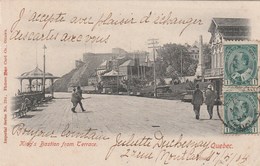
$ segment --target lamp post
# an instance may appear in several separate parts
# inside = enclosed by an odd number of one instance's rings
[[[154,66],[153,70],[154,69],[153,71],[154,75],[154,95],[156,99],[157,97],[157,89],[156,76],[156,66],[155,53],[155,48],[153,48],[153,54]]]
[[[152,42],[147,44],[152,46],[148,47],[148,48],[152,48],[153,50],[153,56],[154,64],[153,68],[154,80],[154,97],[157,98],[157,90],[156,75],[156,65],[155,52],[157,47],[158,49],[158,39],[149,39],[147,40]]]
[[[42,90],[43,94],[44,99],[45,97],[45,51],[47,48],[45,44],[43,47],[44,51],[43,60],[43,88]]]
[[[183,60],[182,49],[181,52],[181,81],[183,81]]]
[[[117,59],[117,73],[118,71],[117,76],[117,94],[119,94],[119,61]]]

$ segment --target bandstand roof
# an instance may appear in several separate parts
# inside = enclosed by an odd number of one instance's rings
[[[27,72],[26,72],[22,74],[18,77],[16,78],[19,79],[39,79],[43,78],[43,71],[37,67],[31,71]],[[53,74],[46,72],[45,75],[45,79],[56,79],[60,77],[58,77],[53,75]]]

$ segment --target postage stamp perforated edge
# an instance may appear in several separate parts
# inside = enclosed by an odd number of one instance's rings
[[[223,57],[224,61],[224,85],[227,86],[257,86],[258,84],[258,56],[259,46],[257,42],[245,42],[241,43],[241,42],[234,41],[232,42],[227,42],[223,45],[224,53]],[[235,71],[231,71],[232,68]]]
[[[260,79],[259,64],[260,58],[258,58],[258,55],[260,55],[260,49],[259,51],[260,41],[258,40],[251,40],[249,41],[225,41],[223,42],[223,46],[228,45],[257,45],[257,80],[258,84],[254,86],[249,86],[241,85],[243,86],[231,85],[226,85],[225,82],[225,75],[223,78],[223,94],[229,92],[236,92],[240,93],[249,92],[255,92],[257,93],[258,107],[257,113],[259,118],[260,111],[259,113],[260,107],[260,94],[259,77]],[[225,99],[223,95],[224,103],[224,104],[222,108],[222,115],[221,115],[223,118],[223,134],[227,136],[237,136],[246,134],[244,133],[233,132],[225,133],[225,130],[226,126],[224,121],[225,117],[225,111],[224,107],[225,103]],[[246,133],[248,135],[259,135],[259,129],[260,123],[258,119],[256,122],[256,123],[258,131],[255,133]],[[223,58],[222,62],[224,63],[223,66],[224,67],[225,67],[224,56],[223,54]],[[225,73],[225,68],[224,71]],[[224,47],[223,48],[224,50]]]
[[[225,92],[224,95],[225,102],[224,107],[224,124],[225,122],[224,130],[224,134],[257,134],[258,132],[258,119],[259,113],[258,115],[259,103],[258,105],[259,100],[258,93],[256,92]]]

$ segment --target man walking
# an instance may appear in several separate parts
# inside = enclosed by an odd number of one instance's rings
[[[199,85],[197,83],[196,88],[193,94],[192,100],[191,104],[192,102],[194,113],[195,111],[196,119],[199,119],[200,113],[200,107],[203,103],[204,98],[203,97],[203,92],[199,89]]]
[[[209,114],[210,118],[211,119],[212,119],[213,113],[213,109],[215,101],[216,96],[214,91],[212,89],[212,85],[208,85],[205,95],[206,99],[205,98],[205,103],[207,106],[207,110]]]
[[[72,112],[75,113],[77,113],[75,111],[76,105],[77,107],[78,97],[76,93],[76,89],[74,87],[73,89],[71,99],[71,101],[73,105],[73,107],[71,109]]]
[[[81,100],[85,98],[82,97],[82,91],[79,85],[77,88],[77,92],[75,88],[73,88],[72,97],[71,96],[71,101],[73,104],[73,108],[71,108],[71,110],[73,113],[77,113],[76,112],[75,110],[78,104],[80,105],[82,112],[86,111],[83,107]]]
[[[81,100],[84,99],[82,95],[82,91],[79,85],[77,88],[77,92],[76,93],[78,97],[78,102],[81,108],[82,112],[86,111],[83,107]]]

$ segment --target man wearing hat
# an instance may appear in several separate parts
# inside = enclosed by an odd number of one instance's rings
[[[76,93],[78,97],[78,102],[81,108],[82,112],[86,111],[83,107],[81,100],[84,99],[82,95],[82,91],[80,86],[77,86],[77,90]]]
[[[194,113],[195,111],[196,119],[199,119],[200,113],[200,107],[203,103],[204,98],[203,97],[203,92],[199,89],[199,85],[197,83],[196,88],[193,94],[192,100],[191,104],[192,102]]]
[[[77,92],[75,88],[73,88],[72,97],[71,96],[71,101],[73,105],[73,107],[71,109],[72,112],[75,113],[77,112],[75,110],[78,104],[79,104],[83,113],[85,110],[83,107],[81,100],[83,99],[82,95],[82,91],[80,87],[79,85],[77,88]]]
[[[77,105],[78,101],[78,95],[77,95],[75,87],[74,87],[72,92],[71,101],[73,105],[73,109],[72,107],[71,110],[73,113],[76,113],[75,109]]]
[[[210,118],[211,119],[212,119],[213,113],[213,109],[215,101],[216,95],[214,91],[212,90],[213,88],[211,84],[209,84],[206,91],[205,95],[206,99],[205,98],[205,103],[207,106],[207,110],[209,114]]]

